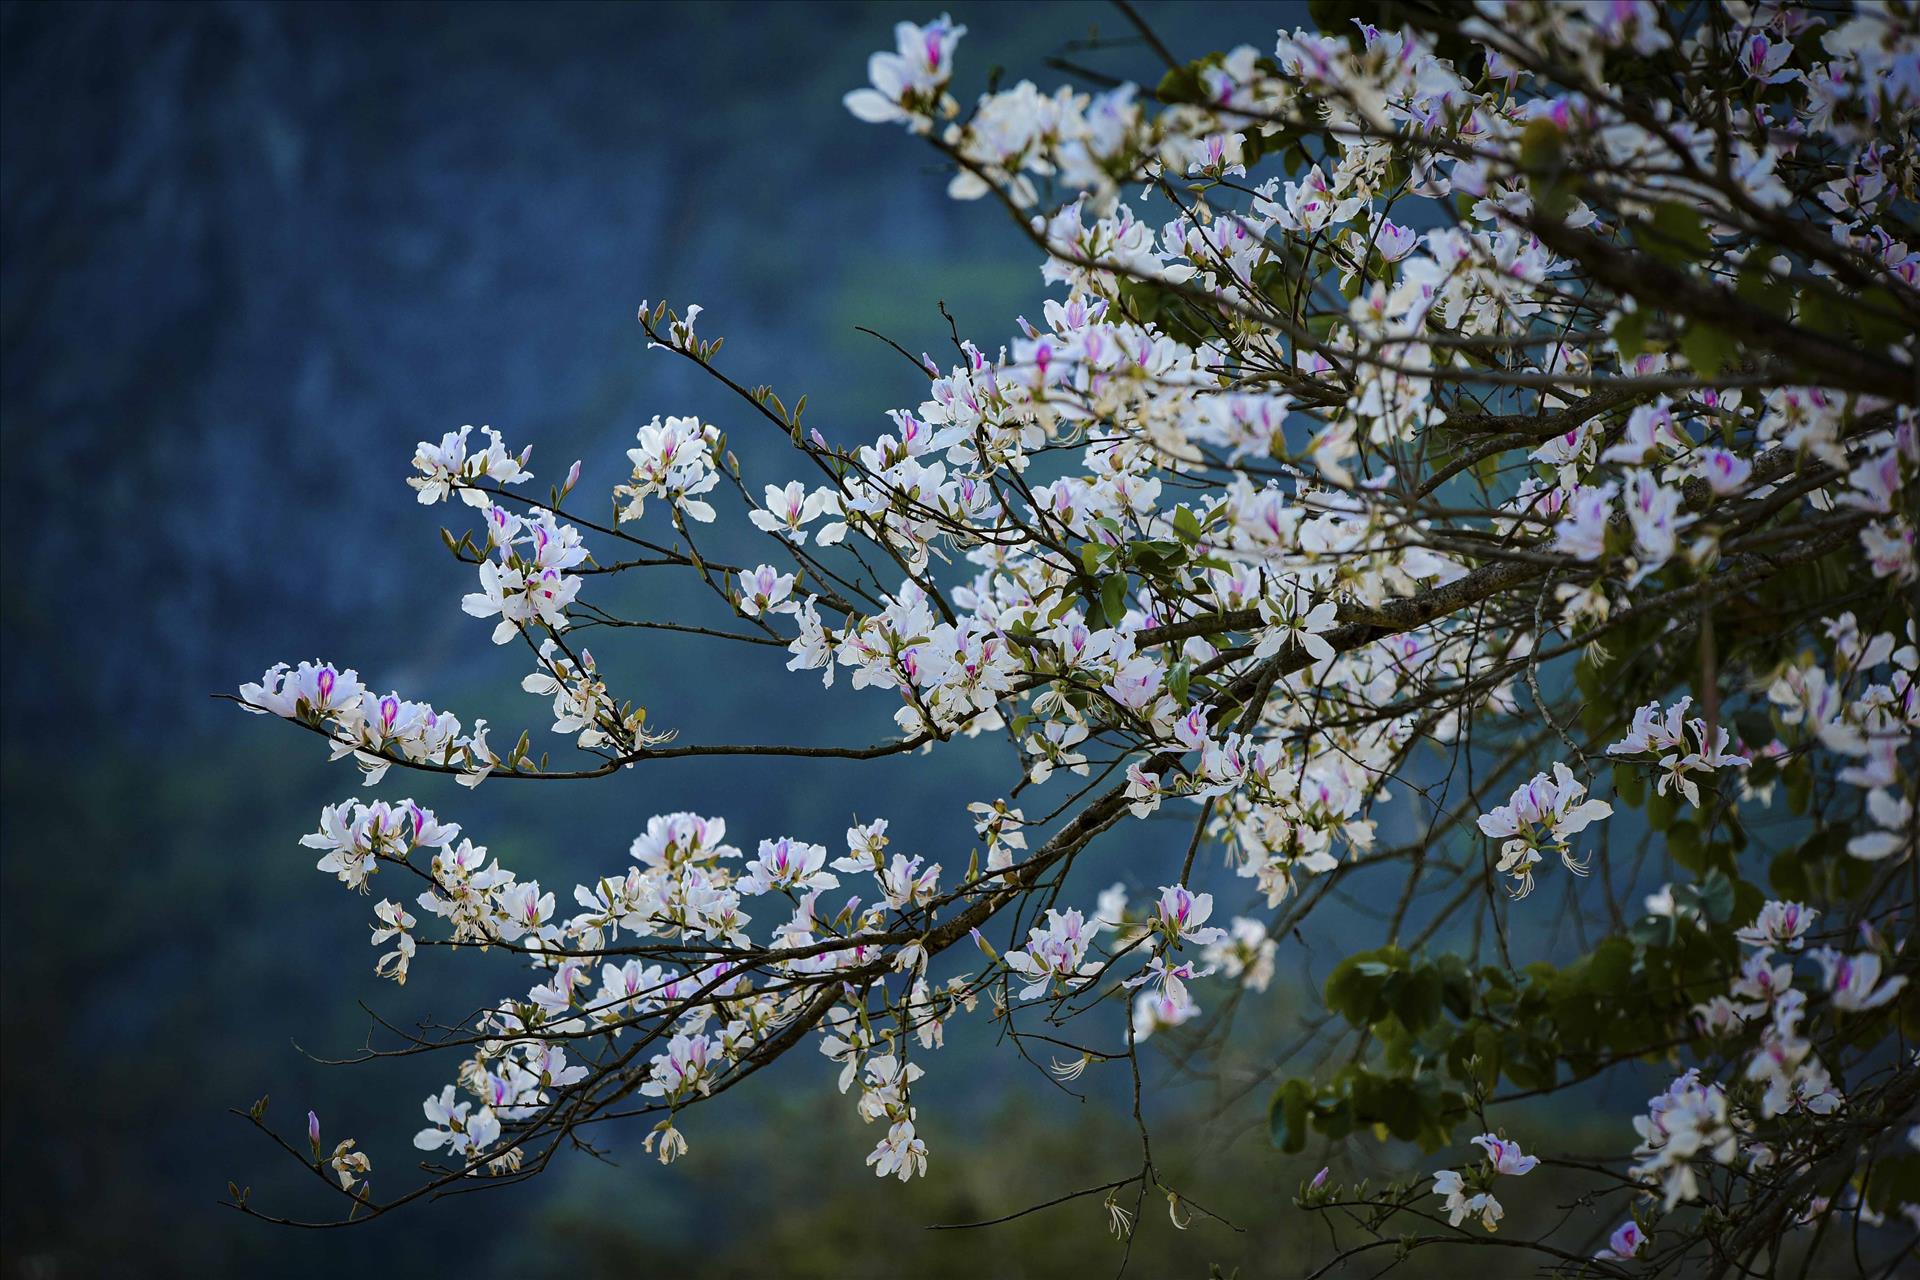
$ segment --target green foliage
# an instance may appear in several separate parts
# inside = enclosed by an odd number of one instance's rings
[[[1848,832],[1842,828],[1817,829],[1797,846],[1776,855],[1767,866],[1769,887],[1779,896],[1805,902],[1842,902],[1858,900],[1869,892],[1875,880],[1875,866],[1845,854]],[[1809,773],[1803,767],[1790,771],[1793,778],[1800,778]]]
[[[1688,363],[1701,377],[1710,379],[1716,377],[1733,363],[1738,351],[1738,342],[1731,334],[1717,326],[1696,320],[1689,323],[1681,333],[1680,348]]]
[[[1641,250],[1658,260],[1671,265],[1678,265],[1707,258],[1713,250],[1698,209],[1690,205],[1677,202],[1664,202],[1656,206],[1647,224],[1636,231],[1635,242]]]
[[[1647,334],[1650,312],[1644,308],[1631,311],[1623,311],[1615,321],[1611,330],[1611,336],[1619,347],[1623,357],[1630,358],[1640,355],[1648,349]]]
[[[1125,311],[1143,325],[1155,326],[1181,342],[1193,345],[1205,343],[1212,338],[1212,321],[1196,309],[1174,289],[1158,282],[1123,279],[1118,282],[1117,288]]]
[[[1864,1197],[1869,1207],[1882,1214],[1893,1214],[1903,1204],[1920,1203],[1920,1154],[1900,1154],[1883,1159],[1873,1166],[1865,1182]]]
[[[1473,971],[1457,954],[1421,959],[1392,946],[1351,955],[1337,964],[1324,985],[1325,1007],[1370,1036],[1378,1055],[1344,1068],[1322,1083],[1290,1078],[1272,1097],[1269,1136],[1285,1151],[1300,1151],[1312,1132],[1336,1139],[1363,1127],[1431,1150],[1450,1142],[1455,1127],[1469,1120],[1468,1100],[1501,1090],[1542,1091],[1596,1073],[1616,1061],[1657,1054],[1686,1033],[1692,1006],[1702,999],[1701,974],[1723,974],[1738,961],[1733,927],[1750,919],[1762,903],[1760,891],[1716,867],[1674,889],[1675,914],[1645,916],[1624,935],[1610,936],[1564,967],[1537,960],[1515,971],[1491,963]],[[1694,823],[1679,823],[1694,848],[1720,848],[1718,843],[1702,844]]]

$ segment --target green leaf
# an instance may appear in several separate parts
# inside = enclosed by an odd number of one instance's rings
[[[1553,172],[1564,166],[1566,136],[1551,118],[1537,116],[1522,130],[1520,148],[1520,162],[1522,170],[1531,175]]]
[[[1156,89],[1156,95],[1163,102],[1169,103],[1188,102],[1202,102],[1206,100],[1206,93],[1197,64],[1172,68],[1163,76]]]
[[[1697,321],[1689,322],[1680,339],[1680,348],[1688,363],[1695,372],[1705,378],[1714,378],[1732,362],[1738,351],[1737,343],[1730,334],[1712,325]]]
[[[1706,861],[1701,843],[1699,829],[1691,823],[1674,823],[1667,832],[1667,851],[1680,866],[1696,875],[1704,874],[1706,867]]]
[[[1503,1070],[1513,1083],[1523,1089],[1550,1089],[1557,1080],[1557,1062],[1549,1048],[1524,1034],[1513,1034],[1506,1037]]]
[[[1380,997],[1391,971],[1372,961],[1370,953],[1363,953],[1343,959],[1328,976],[1324,990],[1327,1007],[1343,1017],[1354,1026],[1365,1026],[1376,1020]]]
[[[1434,1024],[1439,1018],[1442,1005],[1443,985],[1440,973],[1431,966],[1424,966],[1406,974],[1394,993],[1391,1002],[1393,1011],[1407,1029],[1416,1035]]]
[[[1329,1105],[1323,1104],[1314,1108],[1313,1119],[1314,1128],[1326,1137],[1337,1140],[1345,1137],[1352,1132],[1355,1122],[1353,1105],[1350,1100],[1342,1098]]]
[[[1112,574],[1105,578],[1101,586],[1101,601],[1108,625],[1116,624],[1124,616],[1126,609],[1126,597],[1129,579],[1126,574]]]
[[[1472,977],[1464,958],[1454,953],[1445,953],[1434,964],[1442,980],[1443,1001],[1446,1009],[1459,1019],[1466,1020],[1472,1013],[1474,990]]]
[[[1648,798],[1645,809],[1649,824],[1655,831],[1664,832],[1671,826],[1678,812],[1678,806],[1671,793],[1661,794],[1656,792]]]
[[[1846,305],[1827,289],[1817,285],[1808,285],[1801,290],[1796,318],[1797,324],[1822,336],[1844,341],[1848,339],[1848,319]]]
[[[1380,1120],[1385,1123],[1393,1136],[1403,1141],[1416,1141],[1428,1123],[1424,1099],[1410,1080],[1392,1079],[1376,1094]]]
[[[1743,267],[1736,283],[1736,294],[1743,300],[1780,318],[1786,318],[1790,312],[1792,291],[1788,283],[1767,270],[1756,255]]]
[[[1766,712],[1754,709],[1745,709],[1735,713],[1732,718],[1741,740],[1750,746],[1758,747],[1770,741],[1776,734],[1772,721]]]
[[[1702,908],[1713,923],[1724,924],[1732,918],[1735,906],[1735,891],[1731,879],[1722,871],[1715,869],[1708,874],[1698,887],[1697,891]]]
[[[1192,669],[1191,661],[1183,658],[1171,671],[1168,679],[1169,689],[1176,702],[1183,708],[1189,705],[1189,687]]]
[[[1588,967],[1588,982],[1595,996],[1616,999],[1625,994],[1631,982],[1635,955],[1633,946],[1627,939],[1615,936],[1607,938],[1597,945],[1591,955]]]
[[[1697,208],[1675,202],[1665,202],[1656,206],[1648,227],[1637,230],[1636,239],[1649,254],[1665,262],[1676,265],[1687,261],[1706,257],[1710,251],[1711,245]]]
[[[1502,456],[1498,454],[1490,454],[1479,459],[1471,468],[1472,474],[1483,488],[1493,488],[1502,462]]]
[[[1920,1203],[1920,1155],[1903,1153],[1884,1157],[1874,1162],[1865,1187],[1865,1199],[1870,1207],[1882,1213],[1892,1213],[1901,1205]]]
[[[1612,770],[1616,797],[1632,808],[1639,808],[1645,803],[1647,796],[1646,784],[1637,767],[1631,764],[1616,764]]]
[[[1304,1149],[1308,1136],[1309,1105],[1312,1095],[1309,1086],[1302,1080],[1290,1079],[1277,1090],[1270,1104],[1268,1122],[1270,1140],[1285,1152],[1296,1153]]]
[[[1252,275],[1253,282],[1260,292],[1270,301],[1283,306],[1288,304],[1294,288],[1294,277],[1283,263],[1276,261],[1268,261],[1254,268]]]
[[[1910,335],[1897,318],[1900,308],[1893,295],[1885,286],[1876,285],[1862,291],[1856,297],[1849,317],[1864,344],[1875,347],[1889,346],[1901,341]]]
[[[1813,783],[1812,772],[1805,758],[1795,760],[1782,771],[1786,785],[1786,796],[1789,807],[1794,814],[1805,814],[1810,803]]]
[[[1614,323],[1611,335],[1618,346],[1623,359],[1632,359],[1645,351],[1647,346],[1646,335],[1650,313],[1645,309],[1622,313]]]
[[[1496,1029],[1486,1024],[1481,1024],[1474,1029],[1473,1051],[1477,1061],[1477,1080],[1483,1089],[1490,1092],[1495,1088],[1504,1065],[1505,1055],[1502,1038]]]
[[[1552,120],[1539,115],[1526,126],[1521,135],[1520,165],[1539,216],[1556,222],[1564,220],[1575,196],[1576,181],[1570,181],[1567,171],[1566,135]]]
[[[1129,561],[1148,573],[1159,572],[1185,559],[1186,549],[1182,543],[1166,540],[1149,540],[1129,544],[1125,550]]]

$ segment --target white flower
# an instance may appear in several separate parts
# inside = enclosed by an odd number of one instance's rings
[[[480,591],[463,596],[461,609],[469,615],[480,618],[499,616],[501,620],[492,634],[493,643],[504,644],[513,639],[520,626],[531,620],[534,611],[526,596],[526,577],[519,569],[499,566],[491,559],[479,566]]]
[[[1177,947],[1186,940],[1203,947],[1218,943],[1226,937],[1226,932],[1218,927],[1203,927],[1213,908],[1213,896],[1207,893],[1193,894],[1183,886],[1163,886],[1148,920],[1149,927],[1163,935],[1167,948]]]
[[[896,53],[875,52],[869,59],[868,72],[872,86],[847,93],[843,100],[849,111],[864,122],[881,123],[922,119],[952,75],[952,52],[967,28],[955,24],[945,15],[924,27],[902,21],[895,26]]]
[[[1914,814],[1912,802],[1890,789],[1876,788],[1868,792],[1866,799],[1868,814],[1881,829],[1865,832],[1850,839],[1846,849],[1851,856],[1869,861],[1880,861],[1913,847],[1916,836],[1912,821]]]
[[[1097,972],[1099,966],[1084,963],[1092,936],[1080,911],[1072,908],[1065,912],[1048,909],[1045,924],[1030,930],[1028,942],[1023,949],[1008,953],[1005,959],[1009,967],[1030,981],[1019,993],[1021,999],[1031,999],[1045,992],[1055,983],[1071,984],[1074,979]]]
[[[795,579],[794,575],[779,573],[772,566],[763,564],[752,570],[742,570],[739,575],[741,590],[739,602],[743,612],[752,617],[768,614],[792,612],[798,607],[789,598]]]
[[[1661,717],[1661,703],[1656,700],[1636,709],[1628,736],[1606,747],[1609,754],[1643,754],[1663,751],[1684,742],[1684,715],[1692,700],[1690,695],[1684,697]]]
[[[817,597],[810,597],[798,609],[796,619],[800,633],[788,644],[788,651],[793,655],[786,665],[786,670],[822,669],[822,686],[832,686],[835,670],[833,663],[833,640],[826,632],[818,614],[816,606]]]
[[[1610,1235],[1607,1247],[1595,1255],[1597,1260],[1628,1260],[1639,1256],[1647,1246],[1648,1238],[1635,1221],[1628,1221],[1620,1226]]]
[[[1486,1152],[1488,1160],[1496,1173],[1513,1176],[1523,1176],[1539,1164],[1538,1158],[1524,1154],[1518,1144],[1504,1140],[1493,1134],[1483,1134],[1471,1139],[1472,1144],[1481,1146]]]
[[[1443,1170],[1436,1173],[1433,1193],[1443,1197],[1450,1225],[1457,1227],[1469,1217],[1478,1216],[1487,1231],[1494,1232],[1504,1211],[1498,1200],[1489,1193],[1481,1192],[1468,1196],[1462,1176],[1457,1171]]]
[[[1144,1040],[1159,1030],[1177,1027],[1199,1015],[1200,1009],[1183,987],[1174,989],[1158,988],[1141,991],[1136,998],[1133,1012],[1135,1040]]]
[[[1882,958],[1874,952],[1861,952],[1850,956],[1830,948],[1822,948],[1809,953],[1823,968],[1827,987],[1835,1009],[1852,1012],[1866,1011],[1888,1003],[1907,985],[1907,977],[1899,974],[1881,982]]]
[[[1723,1164],[1732,1160],[1738,1149],[1738,1137],[1732,1126],[1726,1095],[1717,1084],[1701,1084],[1698,1070],[1690,1070],[1675,1080],[1663,1094],[1650,1100],[1648,1113],[1633,1120],[1642,1140],[1634,1153],[1642,1159],[1629,1170],[1635,1178],[1658,1178],[1664,1187],[1666,1209],[1699,1196],[1699,1184],[1693,1161],[1707,1157]]]
[[[1752,463],[1727,450],[1719,448],[1709,448],[1701,451],[1699,458],[1701,474],[1714,494],[1722,497],[1738,492],[1744,488],[1752,472]]]
[[[617,517],[623,522],[642,518],[647,497],[661,496],[682,515],[704,524],[715,520],[714,507],[699,497],[717,486],[721,479],[712,459],[719,437],[717,429],[692,417],[657,417],[638,430],[638,447],[627,451],[634,468],[630,483],[616,488],[615,495],[626,500]],[[691,308],[685,324],[689,328],[698,308]]]
[[[750,512],[749,519],[757,528],[779,535],[798,545],[804,545],[808,536],[806,524],[833,509],[834,496],[831,490],[821,489],[809,493],[800,481],[792,481],[783,487],[765,486],[763,508]]]
[[[704,1032],[693,1035],[680,1034],[672,1037],[666,1053],[655,1055],[651,1060],[651,1076],[641,1087],[642,1094],[677,1102],[696,1092],[705,1094],[711,1086],[714,1068],[711,1060],[713,1053],[713,1039]]]
[[[1699,806],[1699,786],[1689,775],[1695,773],[1715,773],[1722,767],[1747,768],[1751,762],[1747,757],[1728,751],[1730,740],[1726,727],[1716,725],[1710,738],[1705,718],[1682,719],[1692,697],[1686,696],[1662,715],[1657,700],[1637,709],[1628,736],[1606,747],[1611,755],[1634,755],[1665,751],[1657,763],[1664,771],[1657,780],[1657,792],[1665,796],[1669,784],[1675,785],[1691,804]],[[1693,733],[1693,750],[1689,750],[1688,732]]]
[[[683,1133],[674,1125],[671,1119],[660,1121],[643,1142],[643,1150],[652,1154],[656,1138],[659,1142],[658,1161],[663,1164],[670,1164],[688,1150],[688,1144]]]
[[[910,1180],[916,1173],[924,1176],[927,1168],[927,1150],[924,1142],[915,1135],[914,1127],[911,1119],[901,1119],[891,1126],[886,1137],[879,1142],[867,1158],[866,1164],[873,1167],[877,1177],[897,1176],[902,1183]]]
[[[1234,917],[1230,922],[1227,938],[1212,944],[1203,954],[1204,961],[1223,970],[1226,976],[1240,980],[1243,985],[1256,992],[1265,991],[1273,976],[1277,947],[1264,922],[1246,917]]]
[[[1505,839],[1498,870],[1519,880],[1515,897],[1523,897],[1532,890],[1533,868],[1541,859],[1537,849],[1544,843],[1558,849],[1563,863],[1576,874],[1585,874],[1586,863],[1574,857],[1567,841],[1595,821],[1609,817],[1613,811],[1607,801],[1581,799],[1587,790],[1563,763],[1555,763],[1552,777],[1542,772],[1513,792],[1507,803],[1480,816],[1476,823],[1484,835]]]
[[[1264,595],[1260,602],[1260,616],[1272,626],[1263,635],[1254,653],[1258,659],[1271,656],[1290,643],[1296,644],[1316,662],[1332,658],[1336,651],[1320,634],[1334,628],[1337,623],[1337,607],[1330,599],[1313,605],[1304,591],[1297,589],[1281,596]]]
[[[465,1157],[470,1162],[500,1138],[500,1125],[492,1110],[485,1107],[470,1115],[472,1104],[466,1101],[455,1102],[456,1091],[454,1085],[446,1085],[439,1095],[427,1097],[422,1108],[430,1126],[415,1134],[414,1146],[422,1151],[434,1151],[446,1146],[450,1154]]]
[[[924,905],[936,895],[941,864],[925,864],[923,857],[896,855],[885,870],[876,873],[883,900],[896,911]]]
[[[1618,486],[1611,481],[1596,487],[1583,487],[1577,490],[1565,504],[1564,513],[1556,528],[1556,549],[1570,554],[1583,561],[1597,560],[1604,554],[1607,531]]]
[[[501,435],[491,427],[480,428],[490,441],[486,450],[470,455],[466,442],[473,428],[469,425],[444,436],[437,446],[425,440],[418,443],[412,466],[423,474],[408,479],[408,484],[417,491],[419,503],[431,504],[443,501],[457,488],[467,505],[486,509],[491,503],[484,491],[471,487],[480,480],[489,479],[500,485],[521,483],[533,477],[526,465],[532,451],[530,446],[517,456],[507,453]]]
[[[738,891],[744,895],[756,895],[784,889],[797,895],[839,886],[839,878],[825,870],[826,851],[823,846],[795,841],[788,836],[760,842],[758,856],[738,883]]]
[[[372,945],[377,947],[397,938],[396,950],[380,956],[376,963],[376,973],[390,977],[398,983],[405,984],[409,966],[416,952],[416,943],[410,932],[417,924],[416,918],[399,903],[384,900],[374,906],[376,915],[382,923],[374,928],[372,934]]]
[[[354,670],[342,671],[325,662],[302,662],[297,669],[290,671],[283,662],[267,671],[260,682],[241,685],[238,691],[247,709],[292,718],[299,715],[323,719],[355,708],[366,691]]]
[[[885,850],[889,842],[886,834],[889,826],[888,819],[877,819],[869,823],[848,828],[845,834],[848,853],[831,864],[835,870],[850,872],[877,872],[886,865]]]
[[[1735,933],[1736,939],[1749,946],[1798,950],[1804,945],[1803,937],[1819,914],[1818,910],[1796,902],[1770,901],[1765,903],[1753,922]]]
[[[1090,772],[1086,757],[1074,748],[1089,737],[1086,726],[1071,721],[1047,720],[1039,732],[1029,735],[1024,745],[1033,762],[1029,765],[1028,779],[1035,784],[1044,783],[1058,767],[1080,775]]]
[[[1622,442],[1604,450],[1599,459],[1604,462],[1623,462],[1637,465],[1645,462],[1650,455],[1665,449],[1685,450],[1692,447],[1692,442],[1673,418],[1670,403],[1664,396],[1653,404],[1636,407],[1630,415]]]
[[[371,1158],[363,1152],[355,1150],[356,1141],[351,1138],[340,1140],[326,1162],[338,1179],[342,1190],[351,1190],[355,1183],[363,1179],[371,1170]]]
[[[537,880],[510,885],[499,893],[498,935],[503,941],[512,942],[528,934],[542,935],[554,911],[556,897],[550,892],[542,894]]]
[[[1627,583],[1631,588],[1663,566],[1675,554],[1678,531],[1694,523],[1698,516],[1680,514],[1683,496],[1679,489],[1660,483],[1650,470],[1637,470],[1629,473],[1625,510],[1634,534],[1635,550],[1638,567]]]

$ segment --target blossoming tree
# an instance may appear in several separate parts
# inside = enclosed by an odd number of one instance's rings
[[[697,1148],[704,1108],[790,1050],[817,1051],[876,1138],[868,1163],[880,1177],[938,1176],[914,1100],[947,1035],[999,1035],[1052,1056],[1062,1078],[1129,1062],[1138,1107],[1142,1045],[1192,1035],[1230,991],[1266,992],[1297,924],[1340,889],[1365,886],[1381,925],[1327,975],[1298,1057],[1279,1063],[1270,1128],[1281,1148],[1398,1140],[1409,1176],[1383,1186],[1314,1178],[1297,1202],[1342,1224],[1341,1252],[1492,1244],[1590,1274],[1742,1274],[1864,1234],[1849,1260],[1905,1249],[1920,1219],[1915,1033],[1916,559],[1920,9],[1619,2],[1404,9],[1403,30],[1343,22],[1184,62],[1136,23],[1167,69],[1152,90],[1072,67],[1078,88],[1020,84],[962,103],[953,65],[964,27],[902,24],[845,104],[859,120],[908,128],[952,168],[951,195],[1001,209],[1032,237],[1051,296],[1008,338],[911,361],[925,393],[868,439],[832,441],[729,358],[697,306],[640,305],[646,339],[738,396],[727,430],[779,432],[791,464],[749,475],[716,423],[666,414],[639,429],[628,476],[533,489],[529,453],[469,427],[418,446],[411,486],[472,522],[445,541],[477,581],[463,608],[530,662],[524,683],[582,755],[572,768],[325,661],[276,666],[238,700],[322,737],[375,788],[411,771],[492,787],[608,777],[683,756],[938,757],[955,737],[1005,739],[1008,785],[970,805],[939,850],[893,849],[884,815],[843,832],[740,834],[721,817],[667,812],[563,894],[517,875],[448,818],[375,790],[327,808],[307,844],[325,873],[371,897],[378,971],[399,983],[486,950],[527,970],[473,1025],[388,1050],[445,1055],[451,1081],[426,1103],[417,1174],[375,1143],[278,1138],[362,1221],[481,1179],[512,1184],[613,1122],[636,1121],[662,1162]],[[769,663],[892,708],[898,734],[877,743],[702,745],[697,724],[662,732],[582,634],[613,625],[697,633],[731,663]],[[1508,1104],[1656,1063],[1673,1077],[1606,1157],[1557,1158]],[[693,577],[712,604],[700,617],[619,618],[593,599],[601,574]],[[1183,1224],[1204,1197],[1157,1169],[1144,1119],[1140,1165],[1091,1190],[1122,1237],[1152,1194]],[[1581,1212],[1516,1223],[1499,1195],[1540,1165],[1579,1182]],[[1152,815],[1178,820],[1151,865],[1116,866],[1101,836]],[[701,544],[722,521],[752,525],[764,562],[720,563]],[[1582,941],[1565,964],[1539,955],[1546,915]],[[1079,887],[1118,878],[1163,886],[1145,902]],[[1414,1175],[1415,1145],[1449,1167]]]

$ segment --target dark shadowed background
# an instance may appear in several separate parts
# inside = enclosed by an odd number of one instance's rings
[[[853,816],[891,818],[899,847],[963,867],[972,842],[961,806],[1005,791],[1004,750],[862,765],[670,762],[593,785],[460,789],[396,773],[369,794],[313,740],[210,699],[278,660],[324,657],[359,669],[371,684],[541,736],[544,707],[515,689],[526,658],[457,608],[472,573],[449,563],[435,530],[464,509],[418,507],[403,482],[414,441],[474,422],[534,445],[539,490],[581,457],[588,491],[619,482],[634,429],[656,413],[699,413],[728,429],[750,470],[781,443],[645,343],[632,317],[642,298],[701,304],[740,381],[771,384],[838,443],[873,435],[886,408],[916,404],[925,381],[856,323],[939,353],[945,301],[964,332],[994,345],[1044,296],[1033,249],[993,206],[951,204],[923,148],[899,131],[859,125],[839,105],[898,18],[929,19],[938,5],[360,6],[6,4],[0,11],[4,65],[0,389],[4,478],[4,848],[3,1248],[8,1275],[341,1274],[1051,1275],[1119,1265],[1097,1198],[987,1232],[926,1232],[926,1225],[993,1216],[1132,1171],[1137,1143],[1119,1079],[1093,1080],[1083,1105],[958,1025],[922,1101],[935,1177],[907,1188],[874,1182],[860,1163],[873,1139],[812,1049],[689,1122],[693,1154],[669,1172],[617,1139],[615,1166],[574,1158],[530,1188],[453,1200],[347,1232],[271,1229],[218,1206],[230,1177],[273,1210],[332,1209],[227,1109],[270,1093],[269,1118],[296,1134],[308,1107],[373,1154],[376,1189],[406,1183],[418,1105],[451,1064],[413,1061],[327,1068],[366,1037],[362,998],[392,1018],[451,1017],[528,979],[499,958],[424,956],[404,990],[372,979],[368,904],[319,875],[296,841],[329,799],[414,794],[550,887],[626,866],[626,845],[650,814],[686,808],[726,817],[741,846],[783,831],[831,844]],[[1162,1163],[1247,1229],[1175,1232],[1152,1200],[1134,1254],[1145,1275],[1202,1275],[1211,1260],[1286,1275],[1300,1246],[1277,1226],[1302,1171],[1265,1148],[1263,1079],[1244,1072],[1168,1092]],[[682,643],[599,641],[603,670],[689,740],[869,741],[888,729],[887,705],[752,661]],[[1125,24],[1106,6],[959,3],[962,88],[974,93],[995,64],[1050,85],[1044,56]],[[1254,42],[1306,18],[1291,5],[1142,6],[1183,54]],[[637,583],[598,599],[661,617],[680,607],[674,584]],[[1297,971],[1248,1035],[1248,1063],[1275,1044]],[[1099,53],[1102,67],[1152,81],[1159,71],[1138,45]],[[1099,878],[1151,888],[1119,844]]]

